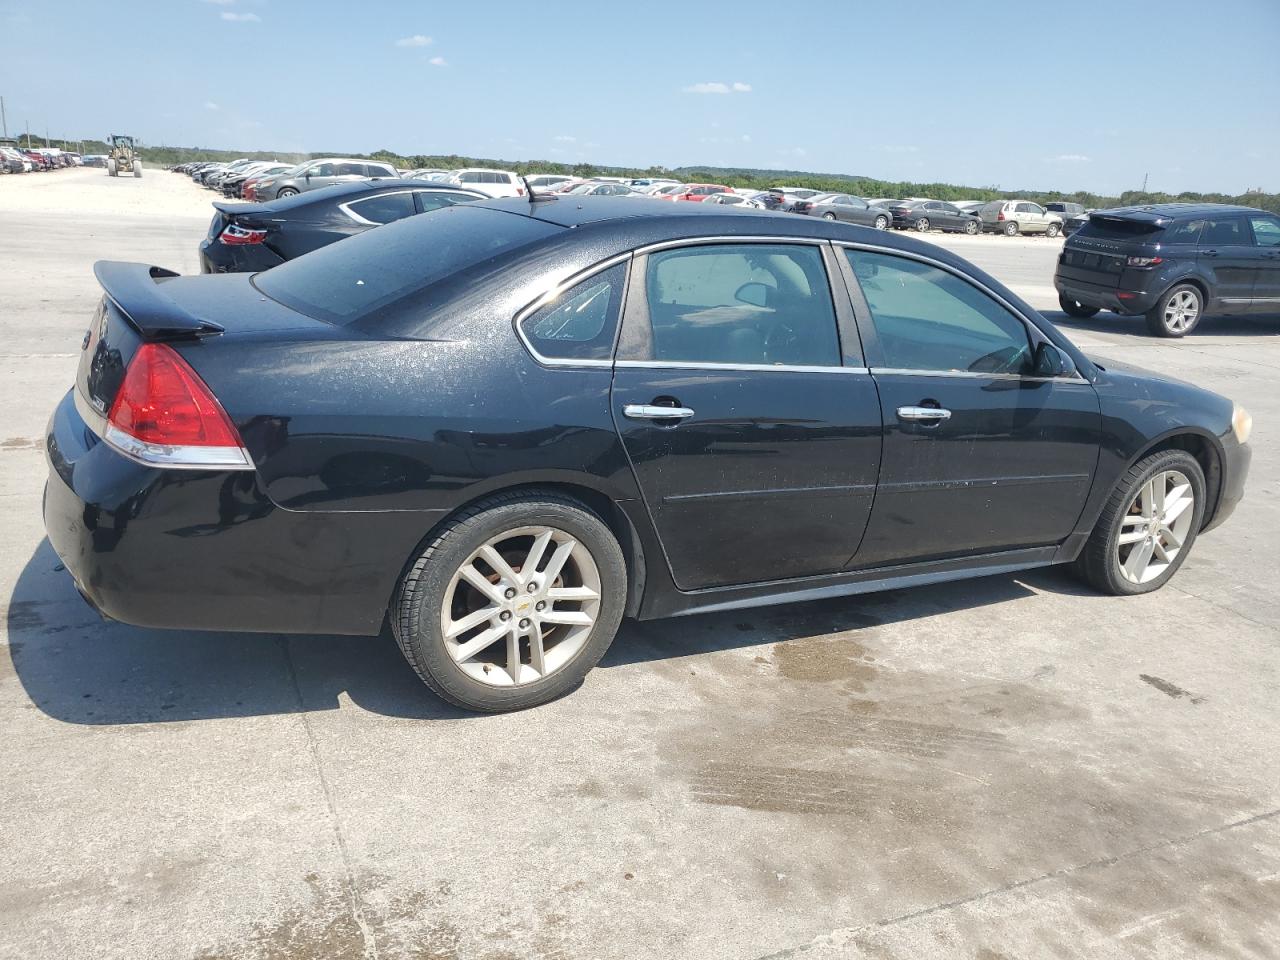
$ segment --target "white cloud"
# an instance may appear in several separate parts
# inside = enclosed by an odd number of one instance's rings
[[[571,143],[576,142],[577,137],[565,135],[559,135],[552,138],[558,142]]]
[[[212,111],[216,111],[220,110],[220,105],[212,101],[206,101],[204,105],[207,110]]]
[[[721,95],[735,93],[746,93],[751,92],[751,85],[743,82],[728,83],[715,81],[696,83],[682,88],[682,92],[697,94],[714,94]]]
[[[217,5],[230,5],[234,4],[237,0],[204,0],[204,2]]]
[[[225,11],[220,14],[222,20],[230,22],[260,22],[260,17],[254,13],[240,13]]]
[[[1086,163],[1091,162],[1091,158],[1087,156],[1079,154],[1063,154],[1051,158],[1047,158],[1047,162],[1056,163]]]
[[[919,147],[915,145],[883,145],[881,149],[890,153],[915,153],[919,152]]]
[[[404,48],[425,47],[433,43],[433,38],[419,34],[402,38],[395,41],[395,46]]]
[[[807,149],[798,146],[785,149],[779,151],[779,153],[785,156],[800,158],[807,156]]]
[[[429,59],[429,64],[438,67],[442,67],[447,66],[447,60],[442,56],[436,56]]]
[[[741,141],[745,143],[751,142],[751,136],[748,134],[743,134],[741,137]]]

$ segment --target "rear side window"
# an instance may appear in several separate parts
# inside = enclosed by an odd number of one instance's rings
[[[373,223],[384,224],[412,215],[416,212],[412,196],[409,192],[381,194],[353,202],[348,205],[350,210],[360,217]]]
[[[337,165],[336,174],[343,176],[365,176],[366,167],[362,164],[361,163],[342,163]]]
[[[645,280],[649,330],[640,332],[647,341],[637,359],[678,362],[769,365],[841,366],[841,357],[831,294],[819,248],[813,246],[760,244],[729,244],[689,247],[649,255]]]
[[[1217,220],[1207,220],[1200,241],[1202,245],[1240,245],[1248,243],[1243,227],[1243,221],[1238,218],[1226,218]]]
[[[564,229],[535,219],[459,204],[422,217],[409,217],[379,230],[369,230],[254,276],[255,286],[265,295],[298,312],[336,324],[350,324],[473,265],[555,235]]]
[[[846,250],[870,310],[886,368],[927,371],[955,371],[985,373],[1027,373],[1032,355],[1027,330],[1022,321],[995,300],[972,285],[947,271],[907,258],[861,251]]]
[[[439,190],[423,190],[416,193],[419,208],[421,212],[426,212],[461,202],[469,202],[478,198],[468,194]]]
[[[1165,230],[1161,240],[1165,244],[1193,244],[1198,243],[1204,223],[1204,220],[1191,220],[1173,224]]]
[[[1274,217],[1256,216],[1250,218],[1256,245],[1263,247],[1280,247],[1280,219]]]
[[[555,359],[586,359],[609,360],[612,355],[625,276],[625,264],[619,264],[584,280],[521,321],[521,330],[536,352],[543,357]]]

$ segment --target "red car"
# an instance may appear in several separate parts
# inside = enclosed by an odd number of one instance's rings
[[[711,195],[719,193],[732,192],[728,186],[715,184],[685,184],[685,191],[673,193],[663,198],[675,201],[686,201],[701,202]]]
[[[33,170],[47,171],[53,169],[53,162],[47,155],[33,151],[21,151],[22,155],[27,159],[31,161],[33,165]]]

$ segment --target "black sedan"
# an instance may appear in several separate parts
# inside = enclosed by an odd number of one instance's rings
[[[340,184],[276,200],[254,204],[214,202],[215,213],[208,232],[198,249],[202,273],[254,272],[264,270],[334,242],[402,218],[459,203],[487,199],[487,195],[450,184],[398,180],[360,181]]]
[[[892,222],[892,215],[883,208],[869,205],[864,199],[843,194],[828,194],[796,202],[793,207],[793,212],[819,217],[828,220],[836,220],[868,226],[881,230],[888,229]]]
[[[484,712],[530,707],[574,689],[607,650],[623,617],[649,618],[837,596],[1066,563],[1106,593],[1144,594],[1167,583],[1203,532],[1223,522],[1242,497],[1249,459],[1249,415],[1222,396],[1154,374],[1094,363],[1013,292],[954,254],[911,238],[834,222],[694,204],[635,204],[590,197],[570,200],[502,199],[455,205],[337,243],[260,274],[180,277],[154,266],[101,262],[94,269],[106,294],[85,338],[77,378],[48,425],[47,537],[86,599],[110,618],[152,627],[372,635],[388,622],[411,666],[445,700]]]
[[[893,227],[900,229],[913,229],[923,233],[936,229],[945,232],[961,232],[972,235],[981,233],[982,225],[980,217],[962,211],[951,203],[932,200],[917,200],[897,203],[887,207],[893,218]]]

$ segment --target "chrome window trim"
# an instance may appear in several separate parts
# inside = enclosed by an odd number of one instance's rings
[[[829,240],[803,236],[777,236],[763,235],[741,236],[708,235],[704,236],[663,241],[636,248],[633,252],[636,256],[679,247],[747,243],[774,243],[819,246],[827,245]]]
[[[988,373],[968,371],[950,371],[902,368],[872,367],[869,372],[873,375],[902,375],[949,378],[1041,382],[1088,384],[1090,382],[1077,373],[1073,376],[1050,377],[1009,373]]]
[[[162,469],[216,471],[251,471],[255,469],[247,451],[242,447],[201,447],[182,445],[175,446],[146,443],[112,425],[102,413],[93,408],[77,387],[73,389],[75,407],[88,428],[113,450],[132,461],[146,467]]]
[[[616,368],[642,369],[674,369],[720,371],[750,371],[867,374],[871,372],[867,367],[773,364],[741,364],[731,363],[687,361],[627,360],[617,360],[612,363]]]
[[[608,359],[582,359],[546,357],[537,350],[523,329],[522,323],[532,314],[556,300],[571,288],[612,267],[631,259],[632,251],[615,255],[569,277],[544,293],[517,312],[514,318],[514,328],[519,340],[532,357],[541,365],[549,367],[612,367],[614,363],[612,356]],[[617,335],[620,330],[624,304],[620,304],[614,342],[616,350]],[[625,297],[626,285],[624,281],[622,293]]]

